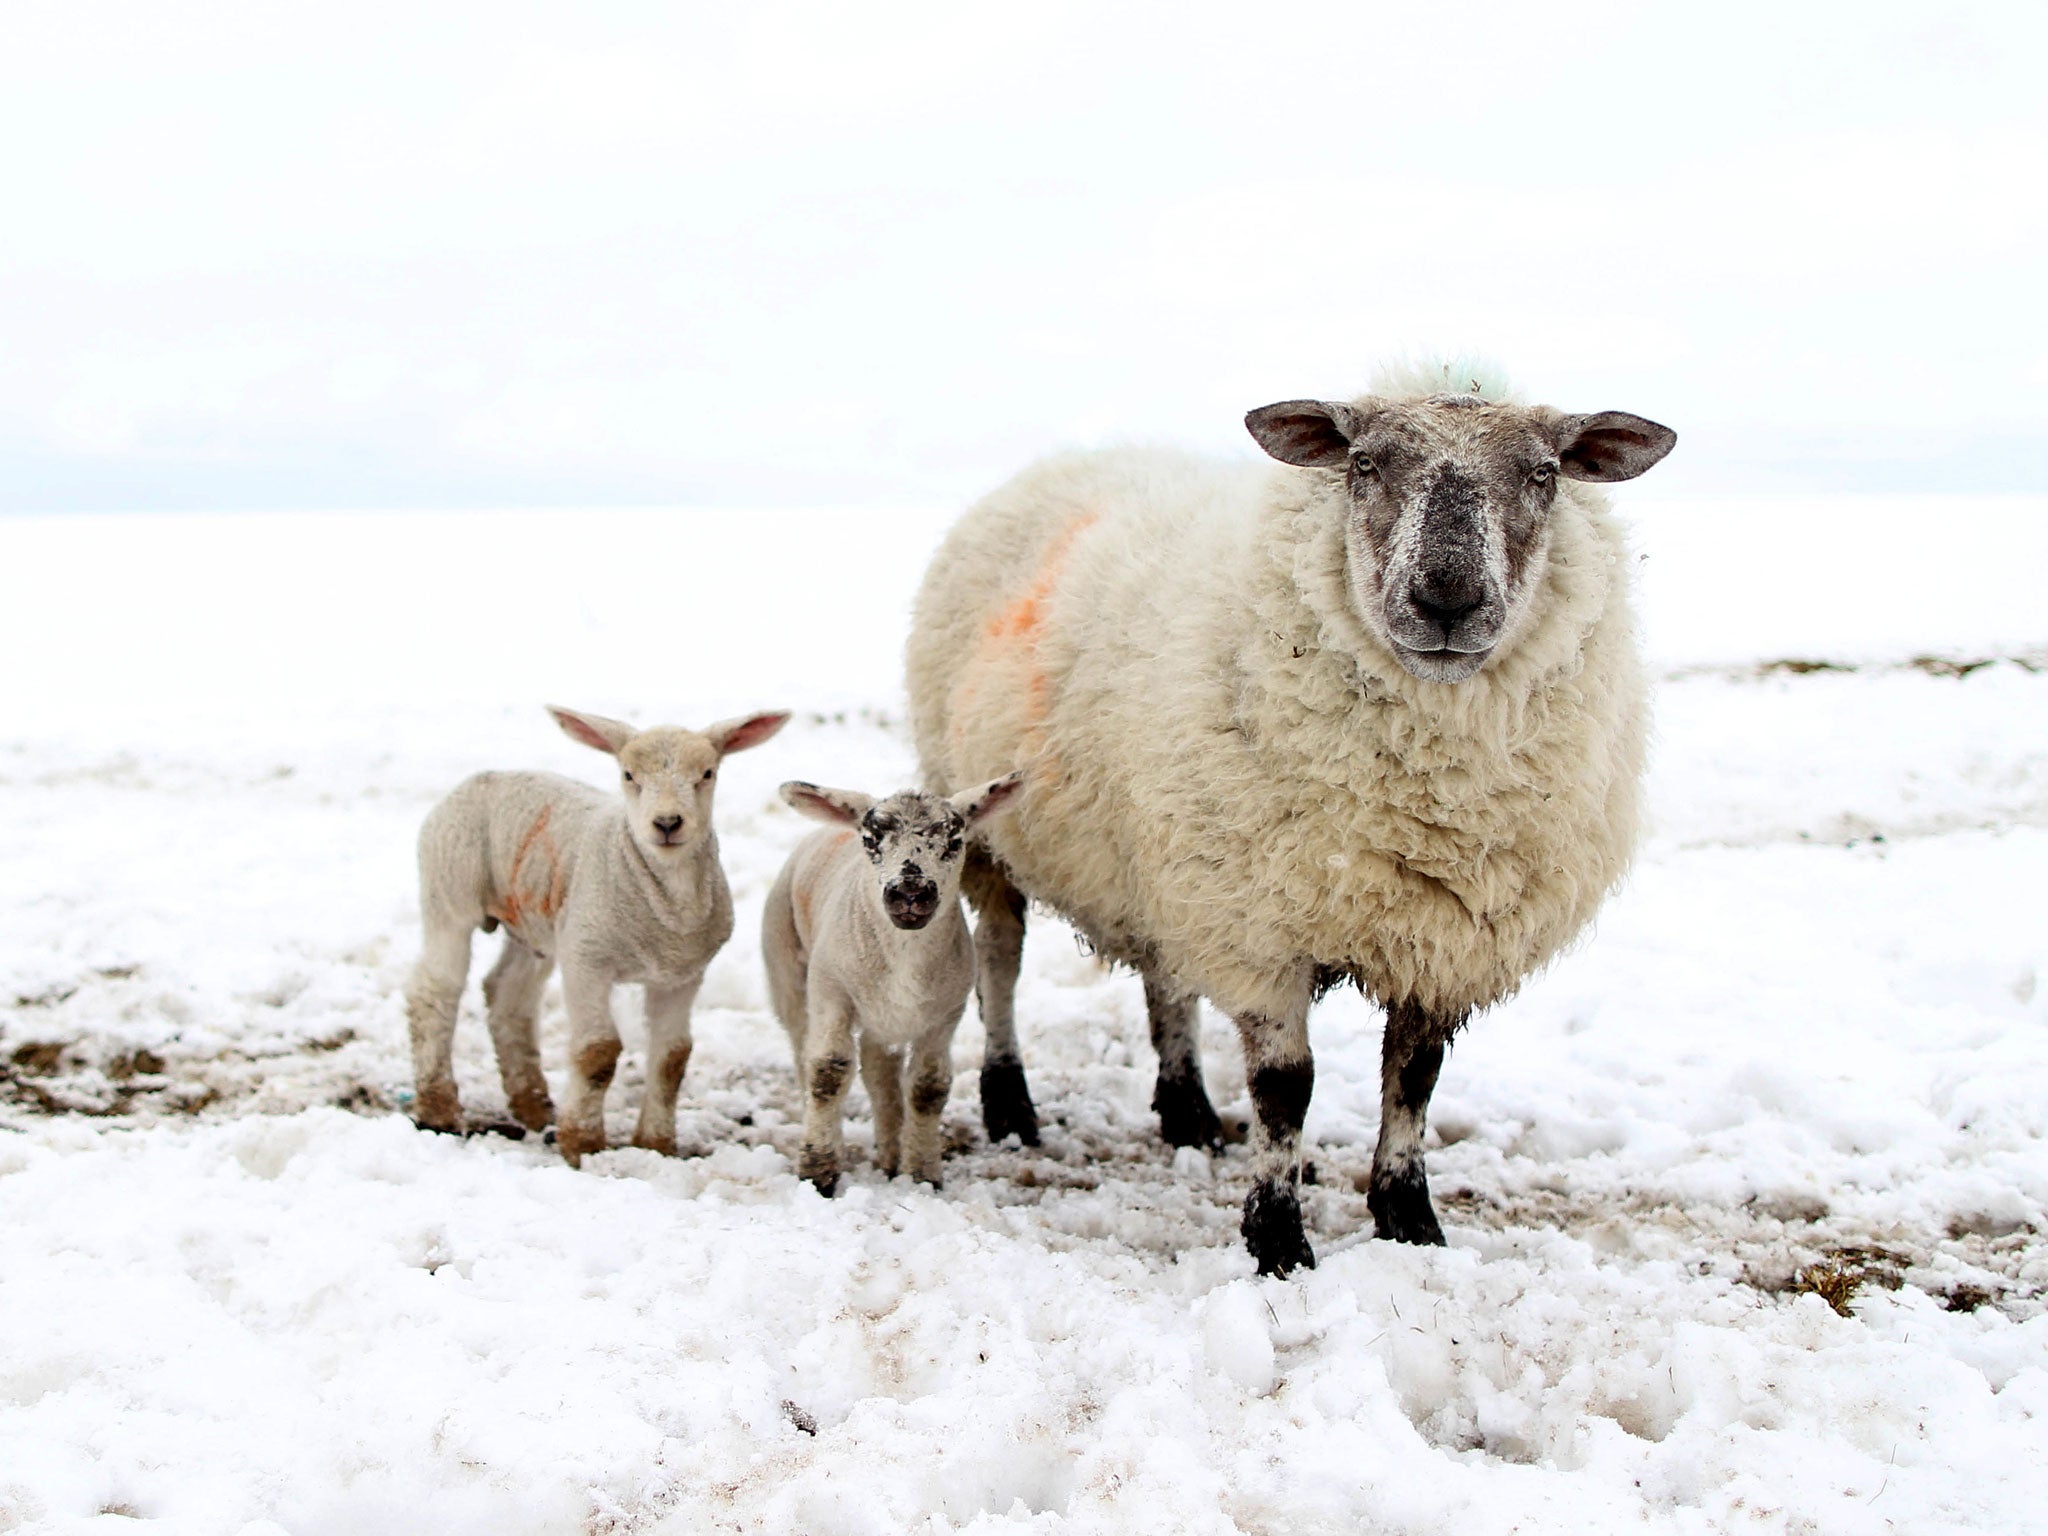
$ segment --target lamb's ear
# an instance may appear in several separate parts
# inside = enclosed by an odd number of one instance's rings
[[[1350,405],[1310,400],[1290,400],[1261,407],[1246,414],[1245,426],[1266,453],[1278,461],[1300,467],[1341,468],[1358,433],[1362,430],[1368,417]]]
[[[722,721],[706,728],[703,734],[721,755],[745,750],[758,745],[775,735],[792,718],[789,710],[764,713]]]
[[[1676,433],[1664,426],[1629,413],[1612,411],[1561,417],[1556,426],[1561,471],[1567,478],[1592,482],[1615,482],[1633,479],[1650,469],[1668,454],[1676,442]]]
[[[873,797],[858,792],[832,789],[801,781],[789,781],[780,786],[780,794],[784,801],[803,814],[817,820],[835,824],[856,825],[875,803]]]
[[[1012,804],[1024,781],[1023,772],[1017,771],[951,797],[949,803],[965,822],[972,825]]]
[[[614,755],[637,733],[631,725],[611,718],[580,712],[549,704],[547,709],[564,732],[576,741],[601,751]]]

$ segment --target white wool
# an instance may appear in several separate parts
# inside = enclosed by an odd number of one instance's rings
[[[1064,912],[1113,958],[1147,957],[1230,1012],[1280,1008],[1306,962],[1352,972],[1375,997],[1449,1012],[1499,1001],[1579,933],[1625,869],[1635,844],[1646,713],[1621,529],[1590,486],[1563,483],[1553,510],[1548,567],[1526,628],[1471,680],[1450,686],[1413,679],[1358,618],[1346,588],[1345,497],[1337,475],[1282,467],[1261,473],[1164,452],[1121,450],[1052,459],[1028,470],[965,514],[935,559],[921,595],[908,654],[912,710],[921,758],[936,788],[951,789],[1015,765],[1028,772],[1024,799],[987,840],[1022,890]],[[1434,374],[1398,386],[1435,392],[1444,379]]]

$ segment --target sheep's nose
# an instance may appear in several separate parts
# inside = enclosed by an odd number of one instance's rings
[[[936,911],[939,903],[938,885],[928,880],[907,880],[884,888],[883,901],[885,912],[898,927],[922,927]]]
[[[1410,600],[1419,614],[1441,625],[1448,631],[1480,606],[1484,599],[1483,587],[1476,575],[1458,571],[1426,573],[1411,585]]]
[[[651,824],[664,839],[671,838],[683,827],[684,819],[680,814],[654,818]]]

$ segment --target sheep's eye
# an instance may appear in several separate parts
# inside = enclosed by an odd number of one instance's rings
[[[1556,472],[1556,466],[1549,463],[1538,464],[1531,472],[1530,477],[1531,481],[1540,485],[1548,482],[1553,479]]]
[[[631,784],[635,783],[634,775],[629,771],[623,771],[623,779],[626,784]]]
[[[1372,475],[1378,473],[1378,466],[1370,456],[1362,453],[1352,455],[1352,466],[1359,475]]]
[[[715,769],[706,769],[702,775],[702,780],[708,782],[713,779],[715,773]]]

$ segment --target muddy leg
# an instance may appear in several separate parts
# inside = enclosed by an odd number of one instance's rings
[[[909,1122],[907,1140],[907,1171],[915,1178],[936,1188],[940,1186],[943,1143],[942,1117],[951,1089],[953,1073],[951,1045],[958,1018],[957,1013],[951,1022],[927,1032],[912,1048],[909,1069]]]
[[[987,1040],[979,1082],[985,1131],[992,1144],[1014,1133],[1026,1147],[1039,1145],[1038,1120],[1025,1077],[1014,1022],[1014,998],[1025,932],[1026,900],[986,851],[971,849],[963,872],[962,889],[977,912],[974,940],[977,963],[977,1001]]]
[[[877,1167],[885,1174],[893,1177],[900,1169],[904,1112],[903,1059],[882,1046],[863,1037],[859,1045],[860,1071],[872,1107]]]
[[[405,993],[415,1080],[415,1119],[423,1128],[458,1133],[462,1128],[462,1116],[452,1066],[452,1044],[458,1008],[469,966],[472,929],[467,925],[429,920],[422,951]]]
[[[1389,1005],[1383,1043],[1381,1126],[1370,1178],[1368,1202],[1380,1238],[1418,1244],[1443,1245],[1444,1238],[1429,1196],[1422,1147],[1428,1105],[1451,1037],[1469,1015],[1432,1013],[1411,1002]]]
[[[570,1061],[566,1095],[558,1122],[557,1143],[569,1164],[577,1167],[584,1155],[604,1150],[606,1143],[604,1103],[622,1045],[610,1010],[610,978],[564,972],[564,992],[570,1027]]]
[[[803,1141],[798,1170],[799,1176],[812,1182],[827,1197],[836,1192],[841,1168],[843,1103],[854,1067],[853,1013],[843,999],[822,997],[813,989],[807,1030],[805,1059],[801,1075],[807,1092]]]
[[[1199,998],[1182,992],[1168,978],[1147,968],[1142,974],[1152,1040],[1158,1055],[1158,1072],[1151,1106],[1159,1114],[1162,1138],[1172,1147],[1192,1146],[1215,1150],[1222,1146],[1221,1124],[1205,1091],[1198,1042]]]
[[[682,985],[667,988],[650,985],[644,990],[648,1039],[647,1078],[633,1145],[673,1156],[675,1149],[676,1102],[692,1050],[691,1009],[702,979],[697,977]]]
[[[1260,1274],[1284,1275],[1298,1267],[1314,1268],[1315,1258],[1304,1231],[1299,1201],[1300,1135],[1313,1087],[1314,1070],[1306,1032],[1308,999],[1306,993],[1284,1018],[1248,1013],[1235,1018],[1244,1047],[1255,1118],[1253,1145],[1255,1182],[1246,1200],[1241,1230]]]
[[[554,1107],[540,1063],[537,1023],[541,995],[552,964],[507,932],[501,954],[483,982],[489,1028],[502,1081],[512,1116],[529,1130],[539,1131],[553,1121]]]

